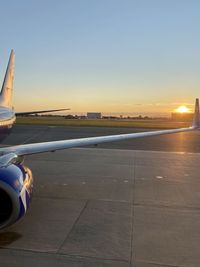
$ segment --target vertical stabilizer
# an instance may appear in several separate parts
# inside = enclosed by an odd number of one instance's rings
[[[195,128],[199,128],[200,127],[200,123],[199,110],[199,100],[197,97],[195,104],[194,116],[193,121],[193,125],[191,125]]]
[[[12,103],[13,87],[14,69],[14,52],[12,49],[11,52],[7,68],[3,83],[0,95],[0,106],[7,107],[12,107]]]

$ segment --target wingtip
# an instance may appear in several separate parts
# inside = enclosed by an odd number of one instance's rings
[[[199,98],[196,98],[195,103],[195,107],[194,114],[193,123],[192,127],[196,129],[199,128],[200,128],[200,123],[199,108]]]
[[[11,52],[9,53],[13,54],[14,53],[14,49],[11,49]]]

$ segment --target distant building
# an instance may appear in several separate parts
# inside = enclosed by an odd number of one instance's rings
[[[183,113],[173,112],[175,113],[171,113],[171,119],[174,121],[192,121],[193,117],[193,113]]]
[[[88,112],[87,114],[87,118],[90,119],[101,119],[102,116],[101,113],[93,112]]]

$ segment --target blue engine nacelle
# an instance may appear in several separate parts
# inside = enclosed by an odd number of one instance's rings
[[[12,164],[6,167],[0,168],[0,229],[11,225],[20,219],[26,212],[29,206],[32,197],[33,187],[33,178],[32,173],[30,169],[20,164]]]

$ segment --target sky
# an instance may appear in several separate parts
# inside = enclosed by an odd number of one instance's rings
[[[14,90],[14,104],[16,111],[26,111],[38,109],[70,107],[72,112],[83,113],[89,111],[101,112],[106,114],[117,113],[125,114],[138,113],[149,113],[168,114],[179,105],[187,105],[192,108],[194,99],[200,96],[200,15],[200,1],[196,0],[61,0],[11,0],[9,1],[1,1],[0,31],[1,35],[0,50],[0,78],[3,79],[10,51],[13,47],[16,56]]]

